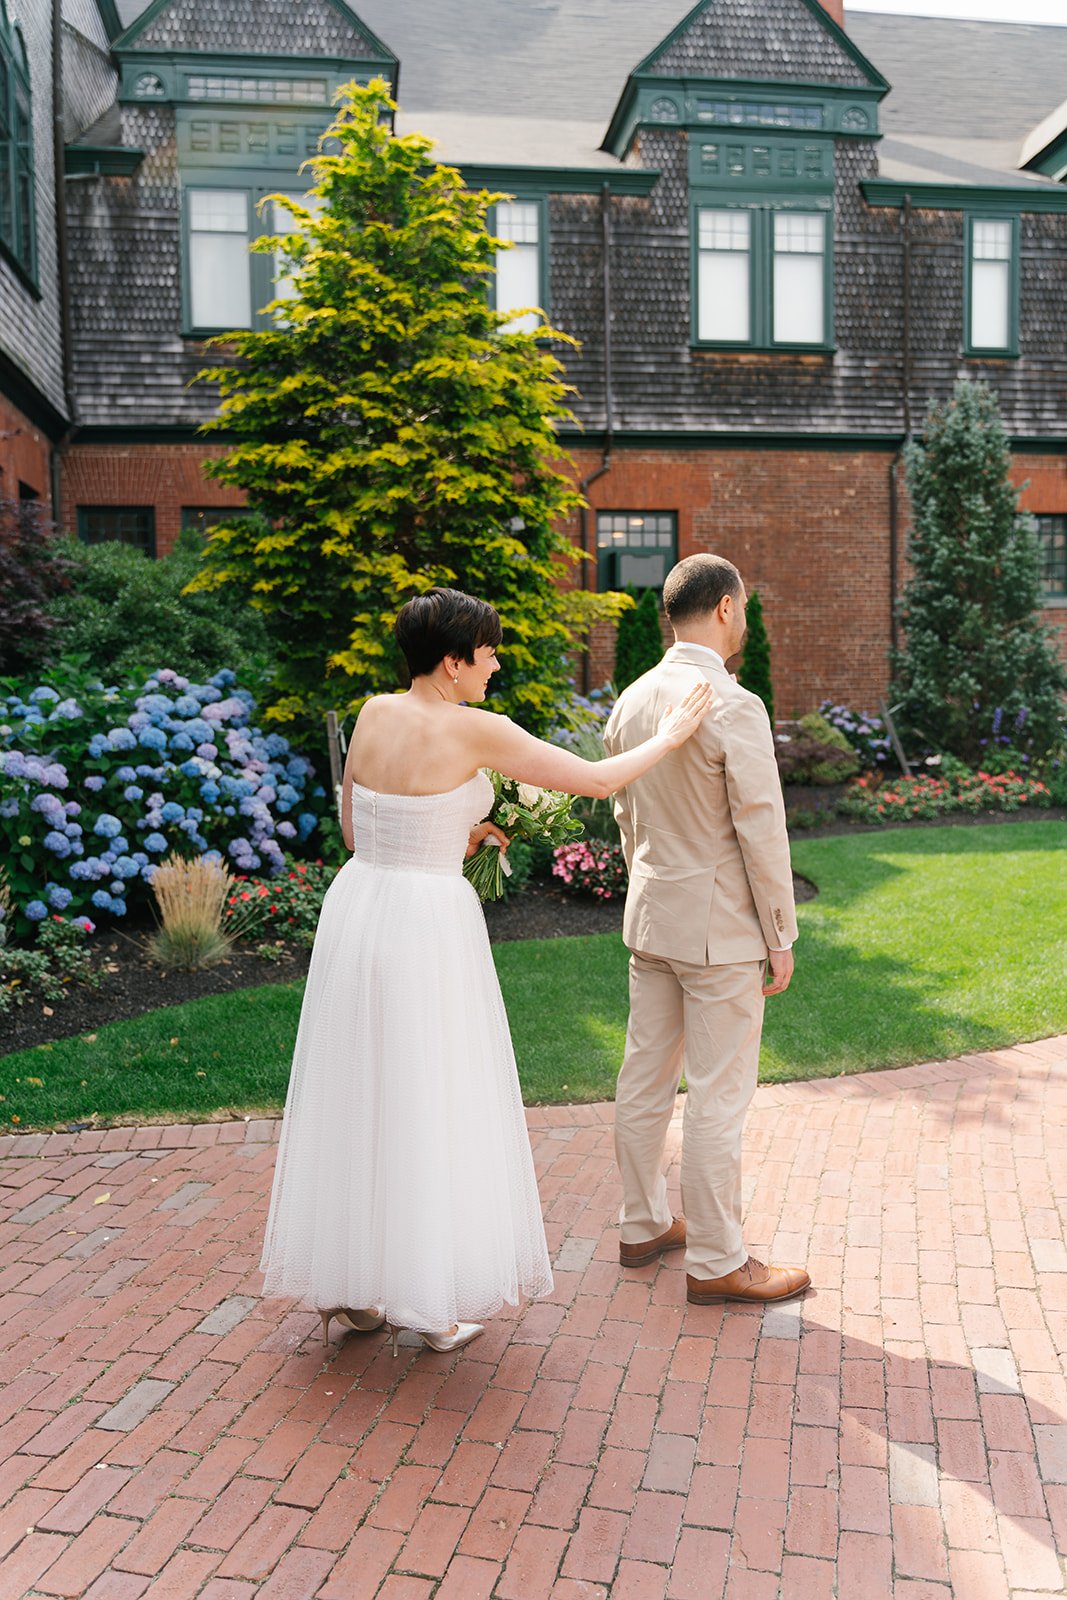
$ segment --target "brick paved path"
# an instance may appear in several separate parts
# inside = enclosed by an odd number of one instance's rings
[[[408,1348],[394,1364],[380,1335],[338,1337],[325,1358],[315,1317],[287,1302],[260,1302],[257,1265],[278,1124],[264,1121],[0,1139],[0,1600],[63,1596],[115,1600],[241,1597],[410,1600],[592,1600],[775,1600],[936,1600],[1063,1594],[1067,1542],[1067,1038],[956,1062],[759,1091],[747,1132],[747,1241],[784,1259],[806,1259],[818,1292],[772,1311],[686,1307],[680,1259],[625,1274],[618,1268],[610,1105],[529,1113],[557,1276],[554,1299],[493,1323],[483,1338],[454,1358]]]

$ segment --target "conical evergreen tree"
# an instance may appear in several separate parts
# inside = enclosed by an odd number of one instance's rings
[[[922,443],[914,443],[905,454],[913,523],[908,549],[913,572],[905,587],[899,614],[906,638],[894,656],[893,698],[900,703],[900,720],[913,737],[972,763],[980,762],[997,708],[1019,747],[1041,756],[1054,746],[1064,713],[1067,671],[1057,655],[1050,630],[1040,622],[1040,563],[1032,522],[1018,513],[1018,492],[1009,481],[1010,450],[994,393],[985,385],[961,379],[947,405],[930,404]]]
[[[743,687],[758,695],[764,701],[772,726],[774,721],[774,702],[771,669],[770,647],[760,599],[758,592],[753,592],[748,600],[746,615],[747,630],[739,679]]]
[[[616,597],[592,595],[563,581],[578,556],[562,524],[580,500],[555,428],[570,415],[561,364],[549,347],[567,338],[544,324],[532,332],[504,332],[514,313],[494,310],[486,290],[500,243],[487,228],[488,209],[501,196],[467,190],[458,170],[432,161],[430,140],[391,133],[387,85],[378,80],[365,89],[349,84],[322,152],[312,163],[316,183],[308,206],[284,199],[300,231],[257,241],[256,250],[285,256],[294,294],[275,303],[276,325],[226,336],[238,362],[202,375],[219,382],[223,399],[215,427],[234,442],[206,470],[247,494],[251,516],[212,529],[199,588],[218,588],[264,612],[284,642],[271,715],[283,721],[326,707],[356,706],[370,693],[393,690],[405,674],[390,629],[405,600],[439,583],[488,599],[500,612],[506,639],[492,700],[537,730],[549,721],[573,674],[572,646],[594,622],[619,615]]]
[[[616,639],[614,685],[619,691],[659,663],[664,650],[658,593],[653,589],[644,589],[635,607],[627,609],[620,617]],[[632,588],[626,591],[633,595]]]

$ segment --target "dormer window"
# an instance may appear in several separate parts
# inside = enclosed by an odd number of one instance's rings
[[[297,105],[324,105],[328,103],[327,83],[324,78],[300,78],[224,75],[190,75],[187,80],[187,93],[190,100]]]

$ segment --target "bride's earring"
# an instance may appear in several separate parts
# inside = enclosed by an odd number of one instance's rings
[[[452,675],[452,680],[454,684],[458,682],[458,672],[454,672]]]

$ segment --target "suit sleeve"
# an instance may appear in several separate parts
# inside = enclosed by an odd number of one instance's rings
[[[724,746],[725,779],[730,810],[762,930],[769,949],[782,948],[797,940],[797,928],[785,810],[769,721],[765,707],[756,697],[740,697],[726,719]]]
[[[612,798],[614,816],[619,829],[624,856],[628,873],[631,869],[634,839],[632,820],[625,789],[616,792]],[[603,742],[609,756],[620,753],[622,748],[618,740],[617,714],[618,704],[617,702],[604,729]]]

